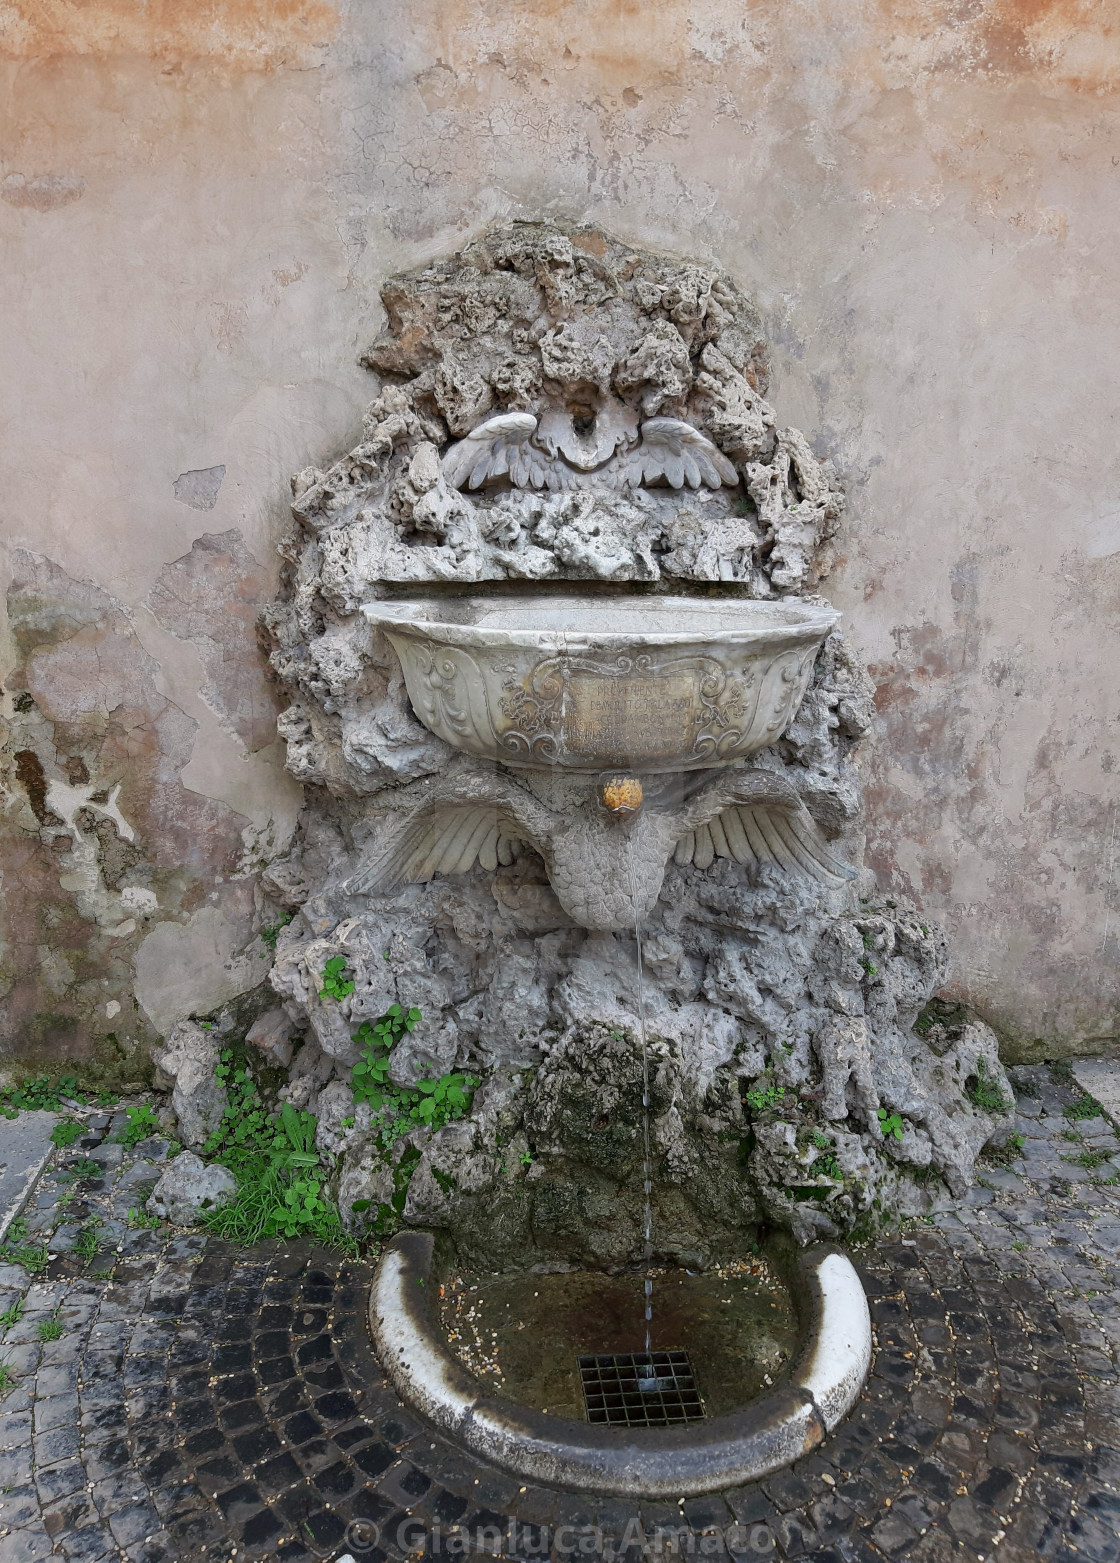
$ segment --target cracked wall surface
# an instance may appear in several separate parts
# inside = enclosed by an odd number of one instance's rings
[[[76,8],[16,1],[0,16],[0,276],[7,330],[1,435],[5,446],[0,1057],[84,1057],[125,1073],[152,1036],[253,986],[264,967],[257,930],[275,916],[256,875],[290,835],[299,793],[284,771],[255,614],[276,592],[292,470],[328,463],[354,443],[373,385],[357,358],[384,322],[377,291],[387,276],[446,253],[497,219],[554,215],[607,227],[632,244],[710,257],[758,301],[784,412],[841,473],[849,498],[829,593],[877,684],[878,739],[864,761],[868,854],[880,893],[904,893],[945,926],[954,958],[949,990],[974,1004],[1014,1051],[1119,1049],[1115,636],[1120,567],[1120,488],[1114,435],[1120,311],[1118,205],[1120,27],[1090,0],[940,0],[666,1],[388,0],[379,7],[221,0],[200,10],[96,0]]]

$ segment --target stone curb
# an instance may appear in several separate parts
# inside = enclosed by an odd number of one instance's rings
[[[450,1352],[434,1319],[433,1235],[408,1231],[397,1236],[382,1256],[370,1291],[369,1320],[374,1346],[399,1395],[464,1448],[516,1475],[583,1491],[637,1498],[678,1498],[721,1490],[757,1479],[794,1462],[820,1444],[854,1405],[871,1365],[871,1325],[865,1293],[852,1263],[836,1245],[824,1244],[784,1256],[805,1342],[789,1373],[774,1389],[739,1412],[679,1428],[617,1432],[529,1410],[492,1397]]]
[[[0,1191],[0,1243],[5,1240],[12,1222],[19,1217],[49,1164],[56,1148],[48,1137],[63,1115],[42,1110],[24,1111],[15,1120],[0,1119],[0,1158],[5,1164],[1,1169],[3,1187]]]

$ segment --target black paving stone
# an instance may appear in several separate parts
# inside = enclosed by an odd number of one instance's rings
[[[302,1481],[303,1472],[289,1453],[285,1451],[255,1467],[253,1471],[253,1480],[265,1493],[277,1493],[285,1490]]]
[[[206,1455],[223,1446],[225,1442],[225,1437],[222,1431],[216,1427],[207,1427],[185,1439],[183,1446],[185,1452],[188,1456],[197,1457]]]
[[[302,1411],[286,1420],[283,1426],[284,1435],[288,1442],[294,1445],[302,1444],[315,1437],[321,1436],[324,1430],[322,1423],[308,1411]]]
[[[256,1372],[262,1385],[267,1386],[278,1384],[296,1377],[296,1368],[291,1356],[282,1356],[258,1363]]]
[[[326,1422],[348,1421],[357,1414],[357,1407],[350,1395],[340,1392],[333,1392],[320,1397],[313,1402],[316,1413]]]
[[[219,1413],[220,1424],[230,1435],[266,1421],[265,1411],[257,1400],[250,1398],[222,1408]]]
[[[281,1452],[281,1441],[275,1432],[268,1427],[260,1426],[248,1432],[231,1438],[231,1444],[238,1458],[247,1466],[256,1464],[264,1459]]]
[[[40,1486],[44,1532],[78,1562],[227,1562],[232,1545],[249,1557],[328,1558],[347,1548],[363,1563],[386,1563],[408,1551],[446,1563],[433,1538],[458,1525],[496,1528],[511,1563],[531,1563],[547,1545],[554,1563],[592,1563],[604,1538],[621,1539],[635,1506],[522,1484],[463,1453],[403,1408],[372,1355],[365,1327],[368,1266],[340,1261],[308,1244],[270,1242],[248,1253],[202,1239],[142,1234],[151,1251],[117,1263],[112,1282],[65,1272],[77,1318],[91,1320],[78,1351],[82,1392],[73,1423],[41,1441]],[[735,1559],[814,1558],[820,1563],[867,1563],[905,1557],[908,1563],[1006,1562],[1120,1563],[1108,1550],[1120,1530],[1120,1456],[1114,1451],[1117,1305],[1107,1290],[1120,1283],[1120,1270],[1075,1223],[1099,1205],[1120,1225],[1120,1192],[1079,1188],[1067,1207],[1043,1193],[961,1212],[942,1230],[926,1226],[856,1254],[879,1332],[874,1374],[854,1411],[820,1450],[765,1482],[677,1505],[644,1506],[642,1516],[686,1537],[671,1557],[723,1563],[725,1542]],[[1037,1213],[1061,1225],[1059,1246],[1009,1252],[1009,1237]],[[124,1526],[153,1527],[121,1549],[105,1523],[89,1520],[87,1481]],[[359,1522],[387,1527],[378,1547],[358,1546],[345,1527]],[[612,1563],[657,1563],[633,1547]],[[553,1546],[556,1526],[574,1526],[564,1545]]]
[[[230,1522],[237,1523],[257,1512],[263,1506],[259,1489],[251,1482],[243,1481],[217,1494],[217,1501],[223,1513]]]
[[[281,1520],[271,1509],[265,1508],[249,1518],[244,1524],[241,1530],[241,1538],[244,1544],[251,1548],[261,1547],[272,1541],[281,1534],[284,1528]]]

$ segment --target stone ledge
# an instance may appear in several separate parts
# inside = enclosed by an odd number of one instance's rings
[[[381,1258],[369,1296],[370,1331],[381,1362],[401,1397],[467,1450],[521,1477],[589,1492],[639,1498],[676,1498],[722,1490],[759,1478],[787,1466],[820,1444],[856,1402],[872,1361],[870,1317],[862,1285],[848,1257],[830,1243],[786,1256],[805,1343],[785,1380],[739,1412],[682,1428],[617,1432],[533,1411],[493,1398],[450,1352],[434,1319],[432,1309],[434,1238],[426,1232],[398,1234]]]

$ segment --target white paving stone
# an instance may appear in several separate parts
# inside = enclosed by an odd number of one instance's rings
[[[49,1159],[53,1149],[50,1136],[60,1116],[46,1111],[27,1111],[12,1119],[0,1118],[0,1241],[4,1238],[12,1221],[20,1212],[24,1203]]]
[[[1120,1060],[1100,1058],[1077,1059],[1073,1064],[1073,1075],[1079,1085],[1100,1104],[1111,1119],[1120,1124]]]

